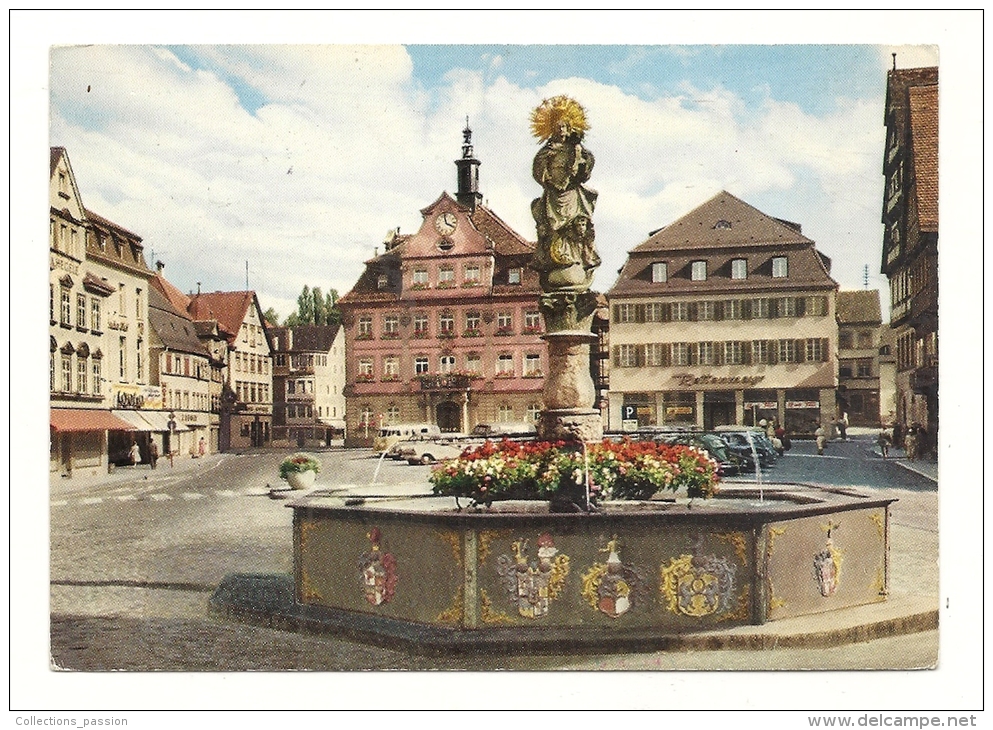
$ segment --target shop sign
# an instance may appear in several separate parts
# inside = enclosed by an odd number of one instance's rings
[[[744,409],[749,410],[753,409],[768,410],[777,410],[777,403],[773,401],[769,402],[748,402],[744,403]]]
[[[665,413],[667,417],[672,416],[678,416],[693,415],[693,406],[671,406],[665,408]]]
[[[682,387],[688,387],[696,385],[707,385],[711,386],[724,385],[732,385],[737,386],[752,387],[764,379],[765,375],[741,376],[714,376],[709,374],[697,375],[686,373],[681,373],[673,376]]]
[[[788,409],[819,409],[821,404],[817,401],[786,401],[785,406]]]
[[[638,423],[637,419],[622,420],[622,430],[626,432],[634,432],[638,430]]]
[[[150,409],[161,410],[163,406],[163,398],[161,386],[117,384],[111,386],[111,398],[114,408],[131,410]]]
[[[120,320],[112,319],[108,319],[106,325],[108,329],[120,331],[128,331],[128,322]]]
[[[79,271],[79,264],[69,260],[60,255],[50,254],[50,268],[66,271],[68,274],[77,275]]]

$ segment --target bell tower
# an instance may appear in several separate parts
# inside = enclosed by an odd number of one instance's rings
[[[458,185],[456,198],[459,203],[471,211],[475,211],[476,205],[482,201],[482,196],[479,190],[479,171],[480,161],[474,157],[472,142],[472,131],[467,117],[466,126],[463,132],[462,158],[455,161],[457,168]]]

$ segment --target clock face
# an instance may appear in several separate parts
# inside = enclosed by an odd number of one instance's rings
[[[439,214],[435,221],[435,227],[438,232],[443,235],[450,235],[455,231],[458,221],[457,217],[451,212]]]

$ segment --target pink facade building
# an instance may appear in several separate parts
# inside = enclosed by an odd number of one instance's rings
[[[533,421],[539,412],[547,357],[538,305],[539,287],[537,274],[528,267],[534,246],[483,205],[478,190],[478,161],[473,157],[470,129],[464,131],[463,157],[456,161],[459,188],[454,198],[446,192],[421,211],[423,221],[417,233],[393,235],[384,252],[370,260],[354,288],[339,301],[346,338],[346,434],[349,445],[367,444],[381,426],[402,423],[434,423],[444,432],[467,432],[480,423]]]

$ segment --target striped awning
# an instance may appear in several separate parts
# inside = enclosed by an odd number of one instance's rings
[[[117,417],[107,410],[62,409],[52,408],[50,412],[50,427],[57,432],[63,433],[72,432],[103,431],[135,431],[135,427],[129,422]]]

